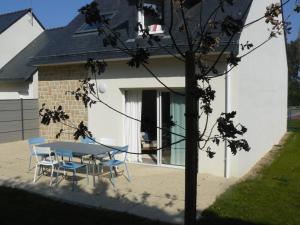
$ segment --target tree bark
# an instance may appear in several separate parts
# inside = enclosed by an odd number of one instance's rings
[[[185,173],[185,216],[184,214],[185,225],[196,225],[196,210],[197,188],[197,180],[198,158],[197,140],[198,136],[199,124],[198,120],[199,112],[198,104],[199,104],[198,100],[193,93],[197,87],[197,81],[195,71],[195,55],[192,51],[187,51],[185,61],[186,59],[185,68],[185,88],[186,100],[185,104],[186,114],[186,132]]]

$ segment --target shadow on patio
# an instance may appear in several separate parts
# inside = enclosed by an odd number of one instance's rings
[[[50,177],[46,176],[42,176],[35,185],[32,183],[33,175],[33,170],[27,173],[28,163],[28,151],[26,142],[15,142],[0,145],[0,185],[8,187],[13,187],[56,199],[60,201],[87,206],[91,208],[105,209],[117,211],[143,217],[150,219],[179,224],[183,222],[184,194],[184,170],[130,164],[129,168],[132,178],[132,182],[128,182],[123,175],[117,178],[115,188],[113,187],[108,178],[104,177],[96,178],[96,186],[93,187],[90,176],[90,182],[87,186],[84,177],[84,173],[78,175],[82,177],[79,181],[76,189],[72,192],[72,182],[68,180],[64,180],[50,187],[48,186]],[[216,197],[237,180],[234,179],[226,180],[222,178],[201,174],[197,177],[199,182],[198,189],[199,195],[197,200],[199,212],[212,204]],[[74,216],[71,211],[69,216]]]

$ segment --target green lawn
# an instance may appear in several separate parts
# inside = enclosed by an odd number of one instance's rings
[[[280,151],[271,165],[266,168],[254,179],[245,181],[235,185],[218,198],[216,202],[207,210],[203,214],[202,224],[208,225],[222,225],[226,224],[249,225],[300,225],[300,133],[292,133],[286,143]]]
[[[60,202],[34,194],[12,188],[0,187],[0,224],[3,225],[67,225],[140,225],[164,225],[166,224],[141,218],[124,213],[115,212],[102,209],[95,209],[72,205]]]
[[[288,120],[288,130],[291,131],[298,131],[299,133],[300,129],[300,120]]]

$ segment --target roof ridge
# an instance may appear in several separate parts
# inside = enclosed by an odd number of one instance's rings
[[[56,30],[63,29],[67,26],[58,26],[60,27],[55,27],[46,29],[45,31],[51,31]]]
[[[15,14],[23,12],[29,12],[33,10],[30,8],[26,8],[26,9],[15,11],[6,13],[0,14],[0,16],[5,16],[13,14]]]

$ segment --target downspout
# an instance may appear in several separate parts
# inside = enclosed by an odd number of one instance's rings
[[[231,72],[230,70],[231,68],[229,64],[227,66],[227,71],[228,71],[225,76],[225,112],[228,113],[231,111]],[[224,146],[225,150],[224,163],[224,174],[225,178],[229,178],[230,176],[230,150],[228,146],[228,142],[225,139]]]

